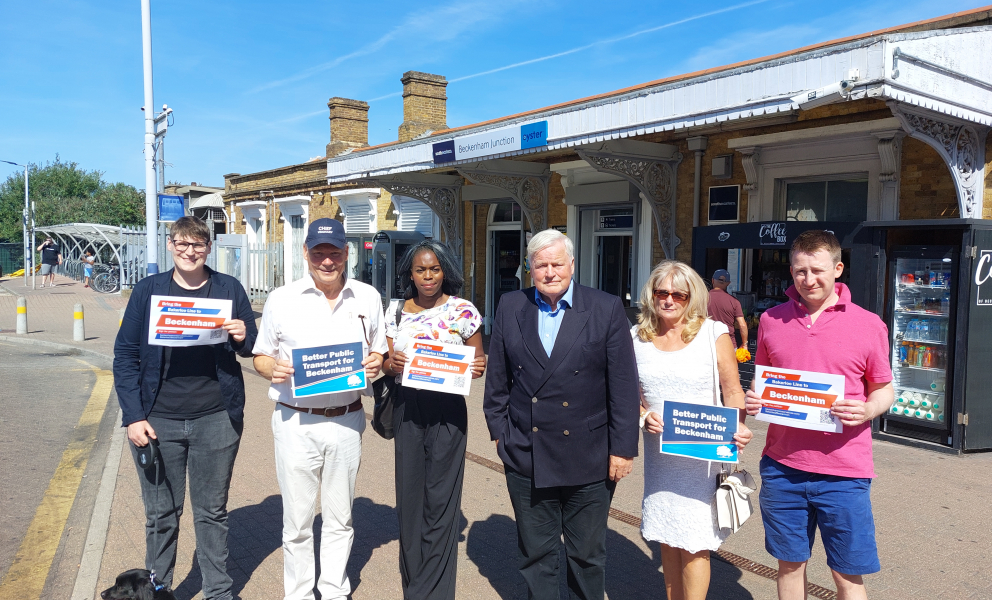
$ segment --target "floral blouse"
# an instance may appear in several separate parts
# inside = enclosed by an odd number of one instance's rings
[[[393,339],[393,348],[398,351],[404,351],[412,339],[432,340],[447,344],[461,345],[480,329],[482,322],[481,314],[472,303],[464,299],[449,295],[448,300],[442,305],[416,313],[402,312],[399,328],[395,322],[397,303],[404,300],[393,300],[385,312],[386,336]]]

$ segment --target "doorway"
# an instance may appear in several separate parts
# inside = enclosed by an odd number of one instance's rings
[[[487,235],[488,239],[486,263],[486,329],[488,333],[501,298],[504,294],[521,289],[522,233],[522,211],[516,202],[508,201],[490,204],[487,222]]]
[[[626,309],[636,306],[638,290],[632,288],[636,263],[636,234],[638,222],[636,205],[625,204],[606,207],[580,208],[577,256],[578,283],[601,290],[619,297]]]

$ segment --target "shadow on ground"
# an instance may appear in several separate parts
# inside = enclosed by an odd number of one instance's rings
[[[467,536],[467,553],[502,600],[518,600],[527,598],[526,587],[518,571],[518,554],[515,522],[509,516],[493,515],[484,521],[474,522]],[[607,535],[607,568],[606,585],[607,595],[612,599],[635,598],[665,598],[664,576],[660,570],[660,550],[658,544],[652,543],[651,555],[646,554],[641,547],[611,529]],[[740,585],[741,571],[730,564],[713,559],[711,585],[707,598],[711,600],[724,599],[752,599],[752,595]],[[569,598],[565,579],[565,573],[563,568],[560,572],[560,599]],[[559,558],[559,565],[566,565],[564,550]]]

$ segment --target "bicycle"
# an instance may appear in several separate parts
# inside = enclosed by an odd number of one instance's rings
[[[94,268],[95,275],[92,280],[92,289],[100,293],[117,293],[120,289],[120,278],[119,271],[116,265],[99,265]]]

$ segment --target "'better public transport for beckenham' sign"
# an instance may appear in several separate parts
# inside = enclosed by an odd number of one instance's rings
[[[432,144],[432,156],[435,164],[444,163],[498,154],[547,145],[548,126],[547,120],[523,125],[503,128]]]

